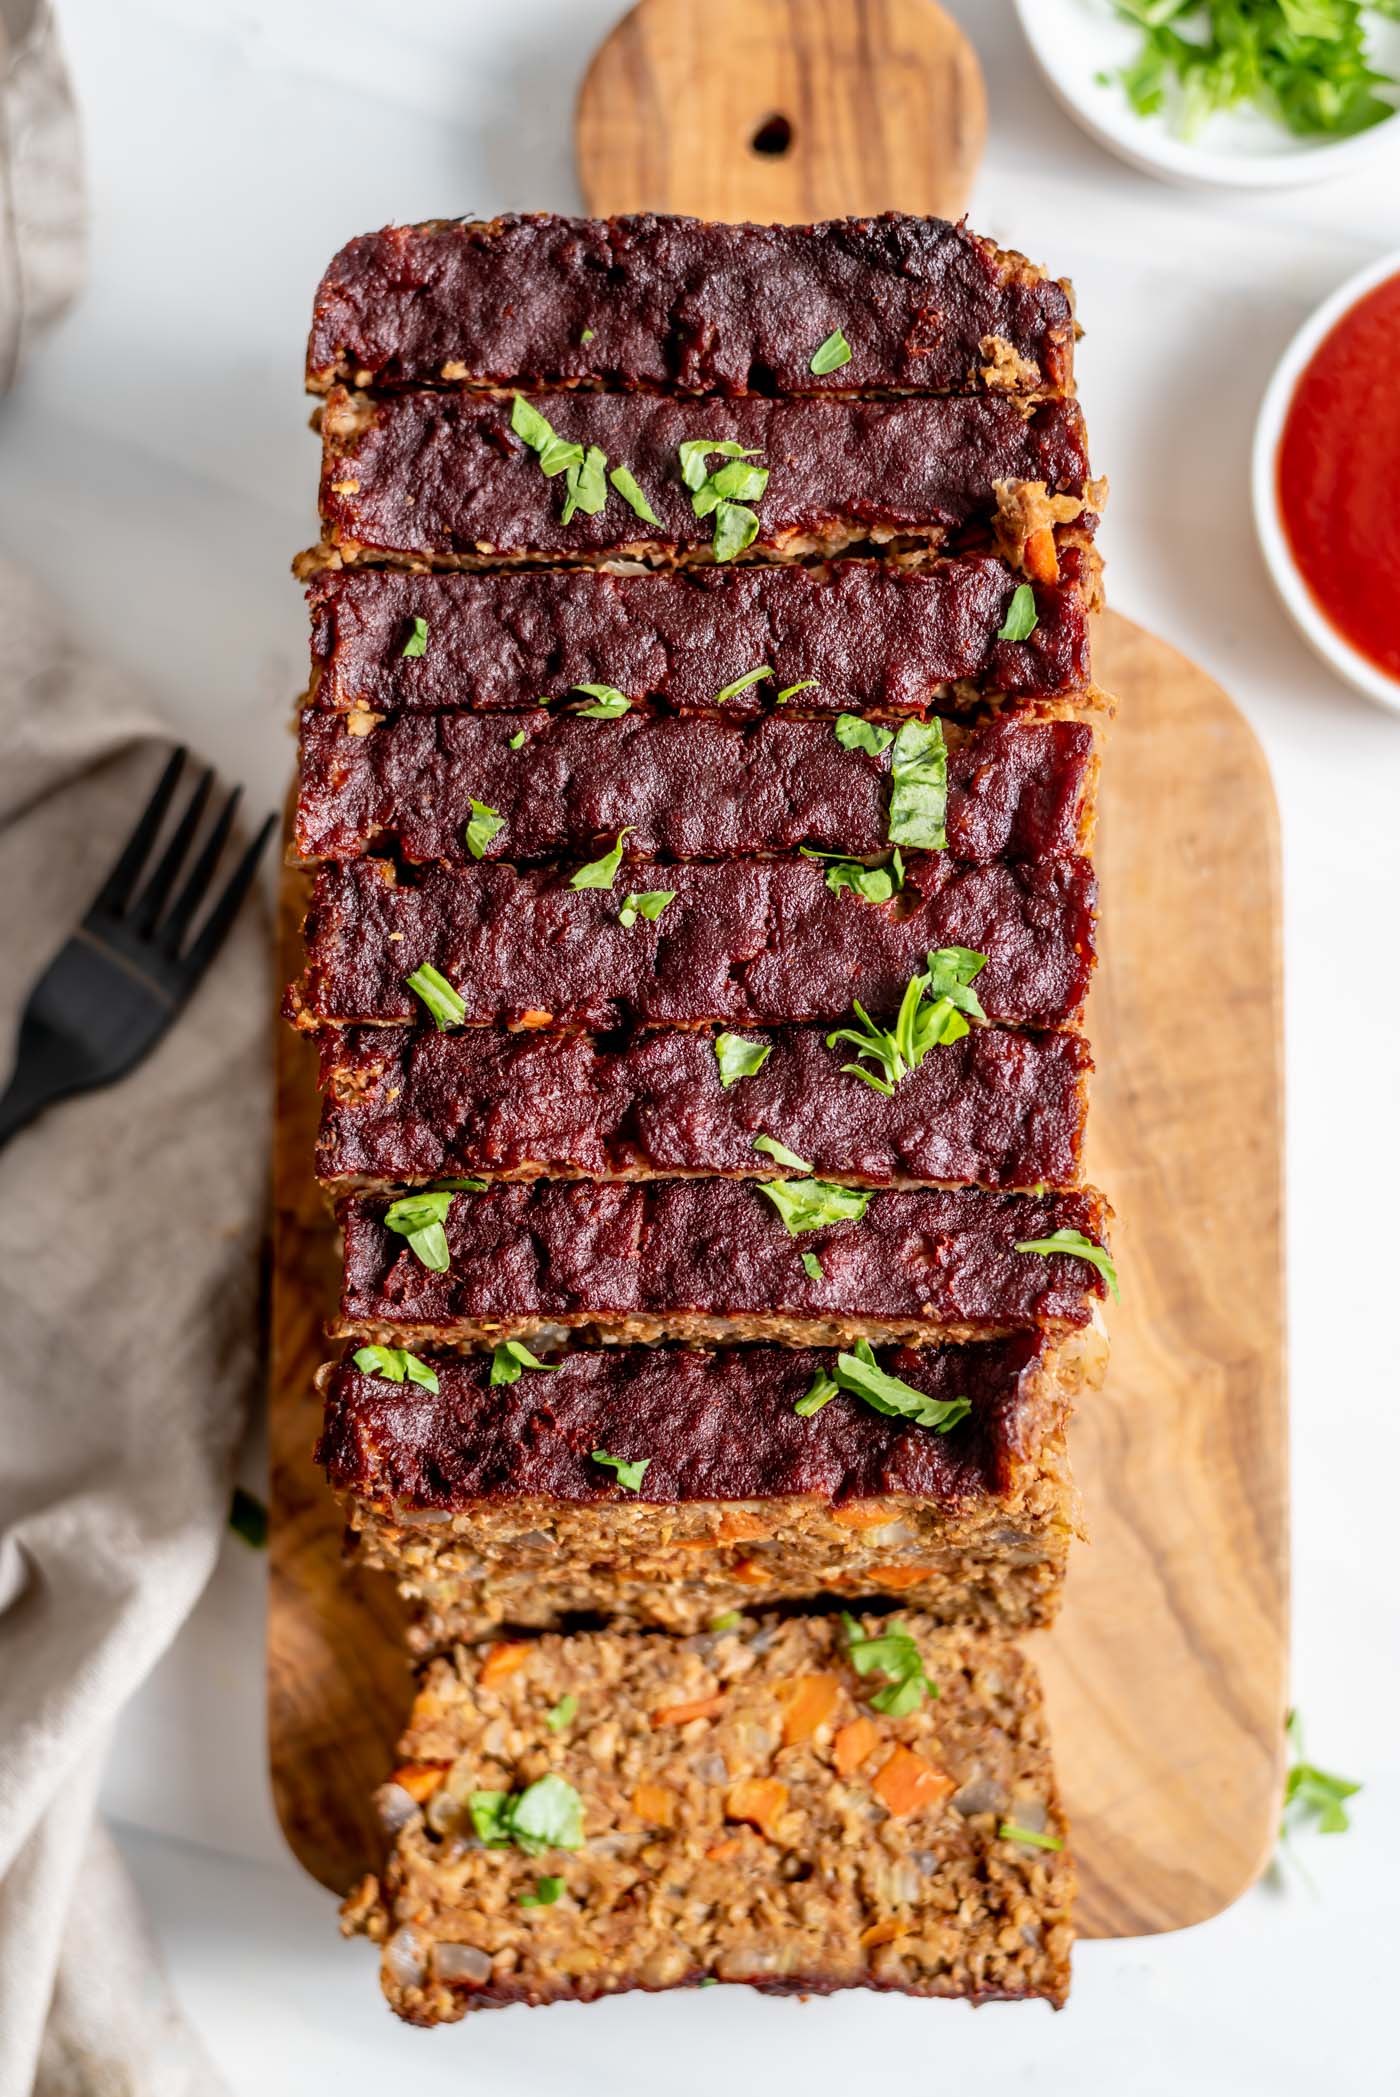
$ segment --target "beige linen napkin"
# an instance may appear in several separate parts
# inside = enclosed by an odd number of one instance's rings
[[[177,1631],[207,1580],[225,1528],[232,1450],[259,1367],[257,1298],[269,1112],[269,937],[265,911],[251,899],[209,976],[153,1055],[115,1087],[58,1105],[0,1152],[0,2024],[0,2096],[191,2097],[216,2085],[178,2020],[145,1943],[114,1850],[91,1820],[97,1774],[113,1718]],[[6,1064],[26,989],[88,904],[151,789],[169,747],[118,677],[65,646],[60,618],[30,581],[0,566],[0,912],[0,1059]]]

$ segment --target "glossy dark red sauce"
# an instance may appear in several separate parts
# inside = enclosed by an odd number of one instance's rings
[[[1320,609],[1351,645],[1390,675],[1400,680],[1400,273],[1368,292],[1329,332],[1300,376],[1287,416],[1278,455],[1278,489],[1281,514],[1293,557]]]

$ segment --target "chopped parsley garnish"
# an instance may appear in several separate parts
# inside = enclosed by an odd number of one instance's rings
[[[825,878],[827,889],[836,894],[848,889],[864,902],[876,904],[888,901],[904,885],[904,867],[901,853],[896,846],[888,861],[875,866],[805,846],[799,848],[802,857],[831,861]]]
[[[473,858],[479,860],[483,857],[486,847],[504,827],[504,819],[494,810],[472,798],[470,802],[472,813],[466,826],[465,837],[468,850]]]
[[[648,1457],[638,1460],[629,1461],[610,1454],[600,1449],[591,1451],[592,1460],[600,1464],[614,1469],[619,1485],[633,1492],[640,1492],[644,1475],[652,1459]]]
[[[567,1728],[572,1722],[578,1711],[578,1697],[572,1693],[565,1693],[546,1715],[545,1723],[552,1732],[559,1732]]]
[[[737,1628],[742,1621],[741,1613],[735,1609],[716,1616],[711,1620],[709,1628],[712,1633],[724,1632]]]
[[[861,1190],[813,1179],[755,1182],[758,1192],[773,1203],[789,1233],[793,1235],[843,1221],[861,1221],[873,1196],[871,1190]]]
[[[584,461],[584,450],[580,444],[561,438],[548,421],[523,395],[516,393],[513,398],[511,417],[511,429],[538,457],[541,470],[550,478],[562,472],[581,467]]]
[[[607,456],[599,447],[590,445],[581,462],[569,465],[566,471],[566,497],[561,519],[564,525],[568,525],[579,510],[588,515],[595,515],[603,509],[607,500],[607,487],[605,479]]]
[[[811,1417],[837,1395],[839,1386],[835,1379],[828,1374],[818,1371],[806,1393],[795,1403],[794,1410],[800,1417]]]
[[[413,629],[401,652],[403,658],[422,658],[426,652],[429,630],[427,620],[420,615],[415,615],[413,619]]]
[[[513,750],[519,750],[524,744],[526,740],[526,731],[522,729],[518,731],[508,739],[508,747]]]
[[[579,339],[581,344],[587,346],[595,337],[597,331],[590,327],[586,327],[582,331]]]
[[[853,1353],[840,1352],[837,1357],[835,1376],[838,1386],[857,1395],[872,1408],[887,1415],[909,1418],[917,1425],[943,1433],[967,1416],[971,1409],[970,1401],[962,1396],[948,1400],[937,1399],[879,1368],[868,1342],[858,1340]]]
[[[1280,1833],[1287,1833],[1290,1824],[1312,1824],[1323,1834],[1345,1832],[1350,1824],[1344,1802],[1362,1790],[1360,1784],[1326,1772],[1304,1759],[1300,1720],[1297,1711],[1290,1711],[1286,1726],[1286,1737],[1295,1757],[1288,1770],[1284,1796],[1284,1818]]]
[[[568,886],[575,891],[589,889],[604,889],[612,887],[621,863],[624,839],[633,826],[626,826],[619,834],[612,850],[599,859],[578,868],[570,878]]]
[[[558,1371],[562,1364],[544,1362],[534,1355],[528,1347],[518,1340],[506,1339],[494,1347],[489,1379],[491,1386],[509,1385],[515,1383],[526,1368],[550,1372]]]
[[[263,1502],[240,1485],[236,1485],[232,1491],[228,1515],[228,1527],[254,1549],[266,1548],[268,1532],[268,1512]]]
[[[999,628],[996,637],[1001,640],[1019,642],[1028,638],[1039,622],[1033,591],[1029,583],[1022,582],[1013,591],[1003,625]]]
[[[1143,33],[1138,53],[1132,63],[1097,77],[1103,85],[1119,79],[1132,109],[1142,117],[1170,109],[1175,130],[1192,139],[1210,115],[1252,101],[1300,137],[1345,137],[1372,127],[1395,114],[1395,80],[1370,65],[1362,4],[1357,0],[1120,0],[1115,12]],[[1395,0],[1369,0],[1372,11],[1395,17]]]
[[[432,1367],[407,1350],[377,1345],[367,1345],[357,1350],[353,1358],[355,1365],[365,1374],[376,1374],[393,1382],[402,1383],[406,1380],[423,1387],[434,1394],[439,1393],[439,1379]]]
[[[820,376],[827,375],[841,368],[852,359],[852,350],[842,330],[838,326],[816,349],[809,362],[809,370],[814,375]]]
[[[593,705],[578,709],[580,717],[609,719],[619,717],[630,710],[631,702],[617,687],[606,684],[581,684],[573,686],[571,690],[585,693],[595,701]]]
[[[855,714],[843,713],[838,716],[834,726],[837,740],[846,750],[862,750],[877,758],[896,739],[894,731]]]
[[[624,464],[612,469],[608,477],[612,485],[641,520],[658,527],[660,522],[643,491],[633,475]]]
[[[759,531],[757,514],[745,504],[759,499],[767,487],[769,469],[748,463],[760,453],[754,448],[746,448],[731,440],[696,440],[684,440],[678,447],[682,481],[691,492],[692,510],[698,519],[714,514],[713,556],[717,564],[731,560],[751,544]],[[725,463],[711,472],[705,463],[710,454],[719,454]]]
[[[774,674],[770,666],[762,665],[751,670],[715,693],[711,704],[722,705],[745,689],[764,679],[771,679]]]
[[[619,913],[619,923],[628,929],[635,924],[639,916],[648,921],[655,921],[675,898],[677,891],[655,891],[628,894]]]
[[[553,1848],[577,1851],[582,1845],[582,1800],[574,1787],[553,1772],[537,1780],[517,1795],[499,1790],[472,1791],[468,1796],[468,1807],[478,1839],[489,1848],[507,1847],[512,1844],[531,1855]]]
[[[564,1890],[565,1880],[558,1876],[542,1876],[537,1879],[535,1892],[520,1895],[517,1904],[523,1908],[552,1905],[557,1902]]]
[[[795,694],[810,688],[816,688],[819,681],[814,678],[807,678],[784,688],[775,695],[775,704],[786,704]]]
[[[804,1251],[800,1256],[803,1268],[809,1279],[816,1281],[824,1280],[824,1271],[818,1256],[813,1253]]]
[[[928,971],[915,975],[907,986],[893,1029],[880,1028],[857,1000],[854,1007],[861,1026],[838,1029],[827,1036],[827,1046],[846,1041],[856,1046],[857,1055],[878,1065],[884,1076],[877,1076],[857,1063],[842,1064],[841,1069],[888,1097],[899,1082],[916,1070],[933,1048],[957,1041],[968,1032],[968,1017],[985,1021],[985,1014],[970,984],[985,964],[986,956],[967,948],[946,948],[928,954]]]
[[[1095,1267],[1105,1279],[1115,1302],[1121,1301],[1115,1266],[1109,1252],[1076,1229],[1062,1228],[1043,1239],[1016,1242],[1013,1249],[1019,1253],[1032,1253],[1044,1256],[1062,1254],[1085,1260]]]
[[[757,1043],[728,1032],[721,1032],[713,1038],[722,1089],[727,1089],[739,1080],[756,1074],[771,1053],[772,1042]]]
[[[1013,1841],[1051,1852],[1062,1852],[1064,1842],[1059,1838],[1044,1832],[1030,1829],[1012,1821],[1002,1821],[998,1827],[998,1839]]]
[[[842,1620],[846,1635],[848,1656],[856,1672],[863,1677],[876,1672],[887,1676],[887,1684],[868,1699],[873,1709],[894,1717],[907,1715],[918,1707],[925,1694],[935,1698],[940,1694],[936,1685],[927,1677],[918,1645],[902,1624],[891,1621],[880,1635],[866,1636],[854,1617],[843,1611]]]
[[[404,979],[406,986],[423,1001],[439,1032],[461,1023],[466,1013],[465,1001],[449,981],[434,966],[425,963]]]
[[[419,1190],[395,1201],[385,1211],[383,1221],[387,1230],[406,1237],[410,1248],[421,1263],[432,1272],[448,1272],[450,1265],[450,1254],[444,1226],[457,1190],[446,1188]]]
[[[771,1156],[776,1162],[802,1172],[811,1172],[811,1163],[798,1156],[778,1140],[766,1134],[760,1134],[753,1139],[753,1147]]]
[[[946,848],[947,750],[941,721],[934,719],[904,721],[894,739],[887,835],[892,844],[931,850]]]

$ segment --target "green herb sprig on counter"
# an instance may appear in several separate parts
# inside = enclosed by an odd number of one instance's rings
[[[1294,1710],[1289,1712],[1285,1729],[1287,1742],[1293,1757],[1286,1778],[1281,1836],[1300,1825],[1314,1825],[1319,1833],[1330,1834],[1348,1831],[1350,1821],[1344,1802],[1362,1790],[1361,1784],[1325,1771],[1304,1758],[1300,1715]]]

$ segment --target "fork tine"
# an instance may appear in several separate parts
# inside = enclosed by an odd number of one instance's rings
[[[229,834],[242,791],[241,786],[235,786],[229,794],[207,841],[161,926],[157,943],[162,953],[172,960],[176,959],[191,921],[208,890]]]
[[[94,901],[89,914],[119,914],[127,903],[168,808],[188,752],[184,745],[173,751],[150,799],[112,871]]]
[[[217,952],[253,882],[259,861],[278,823],[278,816],[274,813],[269,815],[244,854],[218,901],[210,913],[194,943],[179,965],[190,986],[201,976]]]
[[[213,786],[215,775],[211,767],[201,775],[186,810],[131,911],[131,926],[138,937],[149,937],[168,898],[191,846]]]

